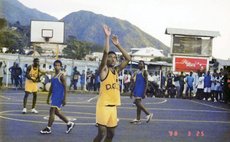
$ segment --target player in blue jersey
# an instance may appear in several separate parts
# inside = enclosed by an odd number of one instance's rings
[[[51,132],[51,127],[54,121],[56,115],[67,124],[67,129],[66,133],[68,133],[71,131],[75,124],[72,122],[71,122],[62,114],[60,110],[61,106],[65,106],[66,104],[66,81],[63,72],[61,72],[62,64],[63,63],[59,60],[56,60],[54,63],[55,73],[54,77],[51,80],[51,85],[49,93],[47,100],[47,104],[49,104],[50,100],[50,95],[51,97],[51,105],[49,117],[48,124],[46,128],[40,131],[41,134],[50,134]]]
[[[132,89],[131,95],[130,97],[134,96],[135,100],[134,102],[137,108],[137,114],[136,119],[135,119],[129,123],[138,124],[142,123],[141,122],[140,118],[141,114],[141,110],[142,111],[146,114],[146,121],[147,123],[152,119],[153,115],[152,113],[149,113],[141,102],[141,100],[145,98],[146,93],[148,84],[148,74],[146,70],[144,69],[145,65],[144,61],[140,60],[138,64],[139,71],[135,72],[132,78],[132,80],[134,84],[133,91]]]

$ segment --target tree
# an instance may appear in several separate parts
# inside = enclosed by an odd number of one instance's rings
[[[64,53],[66,58],[76,59],[80,60],[84,58],[86,55],[95,50],[99,50],[103,48],[101,47],[100,46],[89,42],[81,41],[76,40],[76,37],[72,36],[69,36],[68,40],[66,41],[67,43],[67,47],[63,50],[63,54]]]
[[[24,46],[22,46],[24,42],[23,43],[22,37],[19,32],[15,29],[13,28],[9,28],[7,25],[7,21],[4,19],[0,19],[0,48],[1,52],[3,47],[4,47],[8,48],[8,52],[11,53],[23,53],[23,49],[22,47]]]

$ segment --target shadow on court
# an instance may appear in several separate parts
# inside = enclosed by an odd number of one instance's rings
[[[204,101],[179,99],[161,98],[148,98],[143,101],[143,103],[148,110],[154,113],[153,120],[148,123],[145,122],[145,116],[142,111],[142,122],[139,126],[128,123],[136,117],[136,108],[132,104],[133,101],[127,97],[122,97],[122,104],[118,110],[119,124],[115,132],[114,142],[184,142],[193,141],[208,142],[228,142],[230,138],[230,109],[229,105],[221,103],[216,103]],[[65,115],[70,119],[74,121],[76,125],[70,134],[65,134],[66,129],[66,125],[57,118],[54,123],[52,129],[52,134],[42,135],[40,134],[40,130],[46,127],[50,106],[45,103],[48,95],[38,94],[37,109],[40,113],[36,114],[30,113],[30,110],[32,102],[32,95],[29,96],[27,104],[28,114],[22,114],[22,101],[24,96],[24,92],[10,89],[8,90],[0,90],[0,142],[37,142],[42,141],[46,142],[50,141],[61,142],[91,142],[97,133],[97,127],[95,127],[95,108],[97,97],[97,95],[89,94],[79,94],[69,93],[67,100],[67,105],[62,109]]]

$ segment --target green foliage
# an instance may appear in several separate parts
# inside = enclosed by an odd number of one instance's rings
[[[63,48],[63,52],[66,58],[76,59],[80,60],[82,59],[88,54],[94,51],[98,51],[102,50],[101,46],[88,42],[80,41],[76,40],[76,38],[72,36],[69,36],[69,39],[67,39],[67,46],[64,50]]]
[[[0,50],[1,52],[3,47],[4,47],[8,48],[8,53],[22,53],[24,52],[23,48],[24,46],[22,45],[25,45],[25,41],[22,35],[17,29],[13,28],[9,28],[7,25],[7,21],[4,19],[0,19],[1,30],[0,31]]]
[[[6,19],[2,18],[0,18],[0,30],[2,30],[7,27],[7,23]]]

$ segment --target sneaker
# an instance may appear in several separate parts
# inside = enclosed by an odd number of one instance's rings
[[[138,121],[139,120],[135,119],[131,121],[129,122],[132,123],[133,123]]]
[[[147,123],[152,119],[153,115],[153,113],[150,113],[150,114],[146,116],[146,123]]]
[[[23,114],[27,113],[27,109],[25,108],[23,108],[22,112]]]
[[[38,114],[38,111],[34,108],[30,110],[32,111],[30,112],[37,114]]]
[[[50,134],[51,133],[51,129],[47,127],[39,132],[42,134]]]
[[[137,105],[133,102],[132,105],[134,107]]]
[[[70,122],[69,126],[67,123],[67,131],[66,132],[67,134],[71,132],[70,131],[74,128],[75,124],[76,123]]]
[[[139,120],[135,119],[129,122],[132,124],[137,124],[135,125],[140,124],[141,124],[141,120]]]

